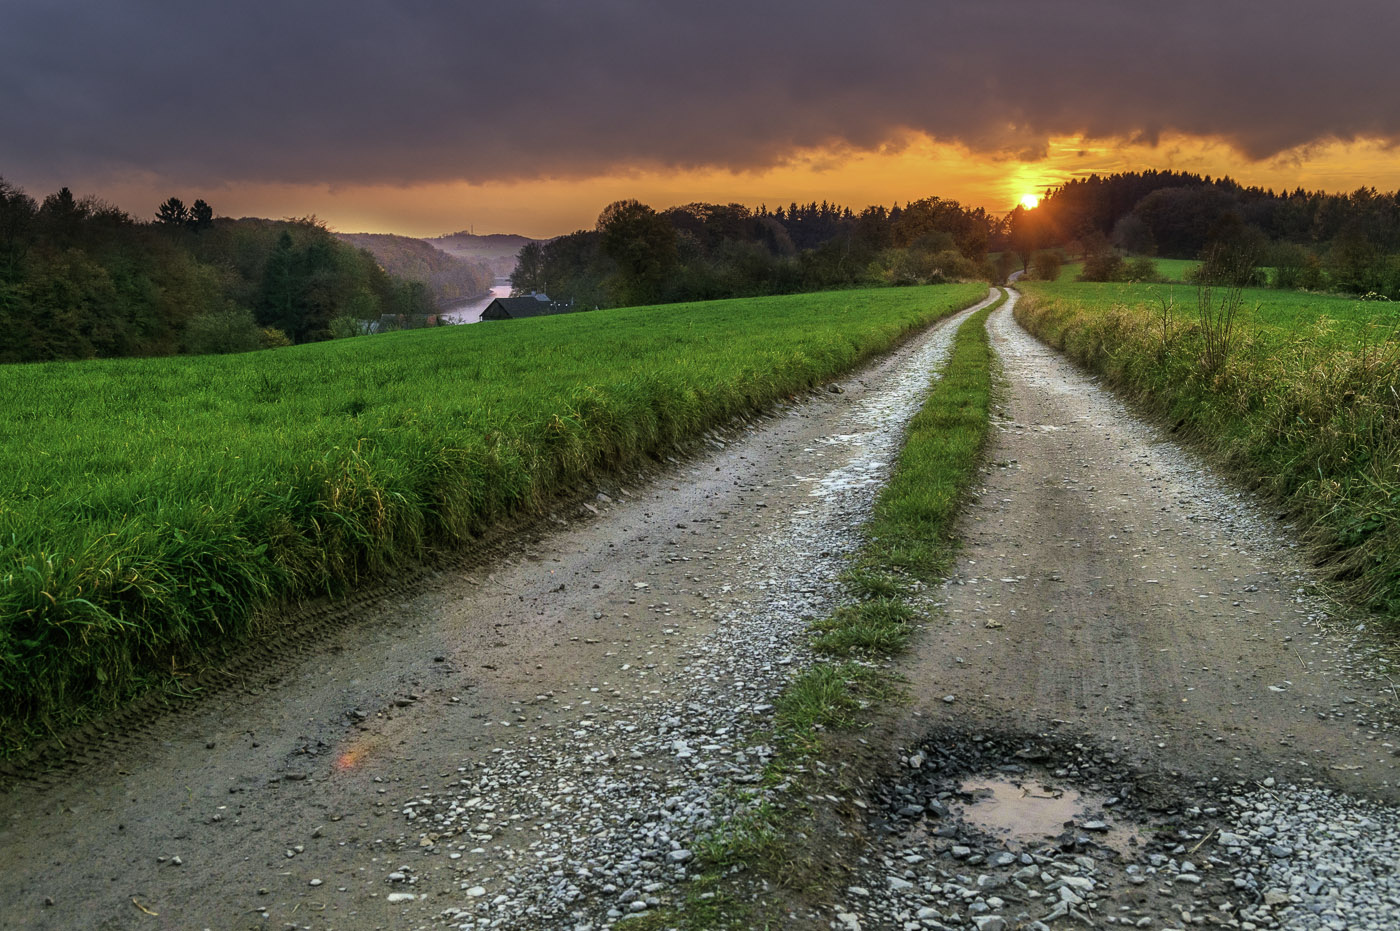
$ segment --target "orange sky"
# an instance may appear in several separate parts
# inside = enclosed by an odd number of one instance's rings
[[[427,237],[473,227],[477,233],[507,232],[546,237],[592,226],[602,208],[616,199],[635,197],[658,208],[695,201],[777,205],[826,199],[856,208],[935,195],[983,207],[999,216],[1014,207],[1024,193],[1038,193],[1074,177],[1148,168],[1185,170],[1215,176],[1228,174],[1240,182],[1283,190],[1298,187],[1346,192],[1367,185],[1389,192],[1400,188],[1400,153],[1378,141],[1320,144],[1292,150],[1270,159],[1252,163],[1224,143],[1198,137],[1164,136],[1154,145],[1117,139],[1087,141],[1080,137],[1053,137],[1043,158],[1033,161],[984,155],[914,134],[878,152],[847,150],[807,150],[778,167],[755,172],[634,170],[600,176],[480,184],[436,183],[402,186],[251,185],[186,193],[187,202],[200,195],[211,202],[219,215],[283,217],[314,214],[341,232],[373,231]],[[102,194],[140,217],[169,194],[157,179],[132,178]]]

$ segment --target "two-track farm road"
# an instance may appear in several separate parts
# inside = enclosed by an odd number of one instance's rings
[[[958,317],[829,391],[710,441],[712,450],[653,477],[623,481],[484,568],[442,574],[409,595],[382,600],[268,684],[219,695],[106,745],[92,744],[81,769],[44,785],[19,784],[0,799],[0,928],[598,929],[678,900],[696,839],[735,810],[735,788],[754,784],[769,752],[761,741],[777,691],[806,662],[805,625],[839,598],[838,574]],[[862,765],[863,808],[837,795],[818,823],[843,832],[807,841],[830,856],[812,876],[846,876],[784,898],[791,928],[1006,929],[1087,927],[1400,928],[1397,700],[1366,640],[1328,620],[1283,526],[1022,331],[1005,308],[990,318],[1008,389],[984,472],[961,521],[966,545],[948,584],[928,592],[929,614],[902,665],[912,699],[842,762]]]
[[[1006,392],[983,473],[960,519],[963,549],[949,581],[932,597],[942,605],[902,666],[913,686],[914,706],[899,724],[903,762],[887,785],[866,862],[831,905],[864,928],[1080,926],[1400,929],[1400,727],[1399,673],[1355,624],[1330,618],[1284,525],[1249,495],[1240,493],[1023,330],[1007,305],[988,318],[992,343],[1004,365]]]
[[[772,699],[805,657],[806,622],[831,608],[840,572],[902,436],[965,311],[828,391],[709,441],[712,449],[655,477],[606,486],[606,494],[561,514],[556,529],[481,570],[444,574],[412,596],[387,599],[339,630],[270,685],[217,695],[188,713],[151,722],[143,732],[89,747],[81,770],[43,786],[19,785],[0,799],[0,928],[55,929],[586,927],[667,902],[687,869],[695,839],[733,809],[733,787],[755,781],[767,752],[748,744],[771,721]]]

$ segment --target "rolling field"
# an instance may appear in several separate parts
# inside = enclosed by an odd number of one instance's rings
[[[859,291],[618,310],[480,326],[408,332],[234,356],[26,365],[0,368],[0,717],[0,746],[14,748],[79,709],[106,707],[171,674],[187,670],[247,636],[259,608],[279,600],[339,591],[421,557],[429,545],[461,543],[500,520],[537,509],[550,495],[598,472],[628,464],[718,423],[819,383],[895,343],[903,334],[966,306],[986,294],[983,284]]]
[[[1246,289],[1230,328],[1221,310],[1224,288],[1212,293],[1210,325],[1204,323],[1195,286],[1078,283],[1066,280],[1054,283],[1028,282],[1016,315],[1034,333],[1096,371],[1207,448],[1212,455],[1283,503],[1319,548],[1335,577],[1347,583],[1361,603],[1400,624],[1400,309],[1395,305],[1295,292]]]

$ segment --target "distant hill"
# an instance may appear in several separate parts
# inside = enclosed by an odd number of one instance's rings
[[[422,282],[427,288],[434,303],[440,307],[481,296],[490,290],[498,273],[486,262],[469,255],[459,255],[436,247],[428,241],[390,234],[356,233],[336,235],[343,241],[357,248],[367,250],[390,275],[407,280]]]
[[[426,240],[437,248],[461,259],[480,261],[490,267],[494,274],[500,277],[508,277],[514,269],[520,249],[528,243],[544,241],[511,234],[476,235],[466,232],[457,233]]]

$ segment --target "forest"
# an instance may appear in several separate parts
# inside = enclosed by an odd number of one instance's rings
[[[315,218],[282,221],[219,218],[202,198],[189,207],[174,196],[159,206],[150,222],[143,222],[94,197],[76,197],[67,187],[38,201],[0,178],[0,333],[0,363],[238,351],[321,340],[362,332],[364,320],[377,320],[384,314],[430,314],[435,306],[427,284],[392,278],[369,252],[340,241]]]
[[[1154,277],[1153,257],[1205,260],[1202,274],[1250,284],[1400,299],[1400,195],[1364,188],[1350,194],[1296,191],[1281,193],[1190,173],[1146,171],[1076,179],[1048,192],[1037,209],[1019,207],[1002,217],[936,197],[857,211],[823,201],[777,208],[695,203],[658,211],[635,200],[619,201],[604,209],[593,228],[522,248],[511,281],[516,293],[541,292],[590,307],[712,299],[867,286],[924,284],[981,277],[1000,284],[1015,267],[1053,278],[1066,259],[1084,259],[1084,280],[1140,280]]]
[[[1016,208],[1006,219],[1003,245],[1018,254],[1019,264],[1028,267],[1037,251],[1055,248],[1086,259],[1091,280],[1125,280],[1132,275],[1127,256],[1199,259],[1227,256],[1244,283],[1400,299],[1400,192],[1384,193],[1365,187],[1346,195],[1301,190],[1279,193],[1221,178],[1169,171],[1145,171],[1076,179],[1048,192],[1036,209]]]
[[[967,208],[955,201],[929,197],[891,208],[872,206],[860,211],[826,202],[756,210],[740,204],[694,203],[659,211],[635,200],[617,201],[603,210],[594,229],[582,230],[542,243],[531,243],[522,248],[511,282],[515,293],[544,292],[552,298],[591,307],[617,306],[767,295],[863,286],[922,284],[1005,275],[1005,269],[988,268],[988,248],[1003,224],[980,208]]]

